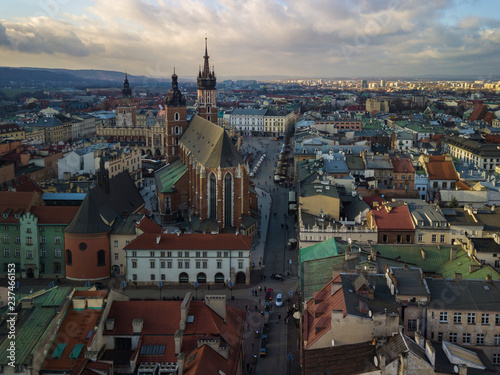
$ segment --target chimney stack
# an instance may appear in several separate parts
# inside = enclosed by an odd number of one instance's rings
[[[109,331],[113,331],[114,327],[115,319],[113,318],[108,318],[106,321],[106,330]]]
[[[133,333],[134,335],[138,335],[142,333],[143,327],[143,319],[133,319],[132,323],[133,329]]]
[[[226,296],[224,295],[208,295],[206,296],[205,297],[205,305],[209,307],[211,309],[218,315],[222,318],[225,323],[226,321]]]
[[[183,375],[185,359],[185,354],[180,352],[177,358],[178,369],[177,370],[177,375]]]

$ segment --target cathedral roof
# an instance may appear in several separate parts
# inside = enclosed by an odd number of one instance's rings
[[[72,233],[88,234],[93,233],[103,233],[111,230],[110,224],[121,214],[125,212],[130,214],[135,213],[144,205],[144,201],[134,182],[127,171],[123,171],[109,180],[109,192],[107,192],[99,186],[93,187],[88,193],[74,218],[64,230],[65,232]]]
[[[223,128],[195,114],[192,118],[187,128],[183,134],[180,140],[189,150],[199,163],[208,168],[220,168],[234,167],[244,163],[242,158],[228,135]]]

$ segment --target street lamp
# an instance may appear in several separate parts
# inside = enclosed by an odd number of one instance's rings
[[[229,281],[228,286],[229,284],[230,292],[230,296],[231,300],[233,299],[232,294],[232,289],[234,285],[232,281]]]

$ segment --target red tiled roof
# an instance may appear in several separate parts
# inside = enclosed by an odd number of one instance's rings
[[[185,250],[227,250],[238,249],[247,250],[251,249],[252,238],[251,236],[228,234],[215,234],[217,235],[193,233],[195,234],[167,234],[143,233],[124,248],[126,250],[138,250],[142,249],[161,250]],[[160,236],[160,240],[157,244],[157,236]]]
[[[412,173],[416,172],[412,164],[408,158],[403,158],[397,157],[395,158],[391,158],[391,161],[393,165],[394,170],[392,171],[395,173]]]
[[[76,214],[79,208],[80,207],[74,206],[33,206],[30,211],[38,218],[38,224],[69,224]]]
[[[41,194],[43,193],[43,190],[38,186],[36,182],[35,182],[24,174],[23,174],[9,182],[9,185],[6,184],[8,183],[0,184],[0,190],[6,190],[10,187],[14,188],[16,192],[37,192]]]
[[[35,203],[37,198],[39,198],[39,194],[35,192],[22,192],[0,191],[0,223],[18,223],[20,220],[15,218],[15,213],[21,209],[23,210],[23,214],[29,211]],[[8,214],[6,213],[10,210],[9,216],[6,218],[3,217],[3,213]]]
[[[175,353],[175,344],[173,335],[144,335],[141,340],[141,343],[137,350],[139,354],[137,362],[139,363],[148,362],[177,362],[177,357]],[[146,345],[165,345],[165,351],[163,355],[142,355],[140,354],[142,346]],[[184,347],[184,341],[183,344]]]
[[[163,233],[163,228],[145,216],[144,216],[137,226],[142,232],[147,233]]]
[[[447,155],[429,155],[429,162],[426,163],[426,165],[429,177],[429,180],[459,180],[458,176],[452,161],[445,161]]]
[[[67,371],[84,366],[87,361],[84,356],[86,351],[84,348],[90,345],[90,339],[86,339],[89,332],[94,330],[95,325],[101,316],[103,310],[86,309],[83,311],[75,311],[72,304],[71,304],[60,326],[56,336],[47,354],[45,361],[42,366],[42,370],[53,371]],[[103,297],[106,295],[106,291],[75,291],[73,298],[78,296]],[[60,358],[55,359],[50,357],[59,343],[67,344]],[[70,355],[77,344],[83,344],[84,346],[76,359],[70,359]]]
[[[472,112],[469,118],[470,121],[475,121],[483,119],[483,118],[488,111],[486,106],[483,104],[481,103],[477,105]]]
[[[332,283],[341,283],[340,275],[339,275],[328,283],[319,291],[314,294],[312,299],[307,302],[307,307],[304,313],[304,337],[307,342],[306,348],[308,348],[326,333],[331,327],[331,310],[343,311],[343,313],[346,317],[347,311],[342,287],[331,296],[331,289]],[[316,299],[319,303],[315,303]]]
[[[460,180],[461,181],[457,181],[455,186],[457,190],[468,190],[469,192],[473,188],[466,183]]]
[[[109,363],[101,362],[97,361],[91,361],[87,363],[85,367],[87,369],[95,370],[101,372],[106,372],[107,374],[108,370],[113,366]]]
[[[389,213],[385,205],[379,208],[371,210],[373,216],[376,223],[377,228],[382,231],[389,230],[402,230],[400,231],[414,230],[413,223],[407,206],[405,204],[396,207],[392,207]]]

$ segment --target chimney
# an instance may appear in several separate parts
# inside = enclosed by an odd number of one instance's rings
[[[454,275],[454,279],[455,281],[459,281],[462,280],[462,273],[455,273]]]
[[[191,292],[187,292],[181,305],[181,313],[180,330],[184,330],[186,325],[189,309],[192,298],[192,294]]]
[[[418,332],[415,332],[415,341],[421,348],[425,350],[425,340],[423,336]]]
[[[185,358],[185,354],[180,352],[177,358],[178,369],[177,370],[177,375],[183,375]]]
[[[461,375],[467,375],[467,366],[464,364],[459,364],[458,367],[459,369],[458,374]]]
[[[113,331],[114,327],[115,319],[113,318],[108,318],[106,321],[106,330],[109,331]]]
[[[494,212],[496,211],[496,206],[494,205],[491,206],[491,211]]]
[[[486,274],[485,278],[487,282],[492,282],[492,278],[490,274]]]
[[[424,261],[426,258],[426,253],[424,249],[421,249],[421,256]]]
[[[385,371],[386,363],[386,359],[385,355],[381,354],[380,353],[379,360],[379,366],[381,370],[382,373],[386,372]]]
[[[211,309],[218,315],[222,318],[225,323],[226,321],[226,296],[224,295],[208,295],[206,296],[205,297],[205,305],[209,307]]]
[[[331,295],[334,295],[337,291],[341,289],[342,285],[340,282],[332,282],[331,285]]]
[[[426,340],[425,345],[425,352],[428,359],[433,367],[435,367],[435,350],[430,341],[428,340]]]
[[[457,249],[452,247],[451,249],[450,247],[450,261],[455,260],[457,255],[458,250]]]
[[[133,329],[133,333],[134,335],[138,335],[142,333],[143,327],[143,319],[133,319],[132,323]]]
[[[160,243],[161,239],[161,235],[157,235],[156,240],[156,244],[158,245]]]
[[[174,335],[174,342],[175,350],[175,354],[179,354],[179,356],[183,353],[180,353],[182,347],[183,335],[183,331],[181,330],[177,330]],[[179,366],[180,368],[180,365]]]

